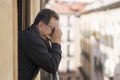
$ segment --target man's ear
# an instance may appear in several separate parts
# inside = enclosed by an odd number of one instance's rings
[[[41,31],[42,29],[44,24],[41,20],[38,24],[37,29],[38,27]]]

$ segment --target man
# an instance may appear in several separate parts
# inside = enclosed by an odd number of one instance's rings
[[[58,68],[61,58],[61,47],[60,42],[61,44],[61,38],[62,34],[61,30],[58,25],[59,25],[59,16],[53,11],[49,9],[44,9],[39,12],[35,19],[33,24],[29,27],[23,31],[18,34],[18,67],[18,79],[21,80],[34,80],[35,77],[40,68],[41,68],[50,73],[54,73],[53,74],[58,70]]]

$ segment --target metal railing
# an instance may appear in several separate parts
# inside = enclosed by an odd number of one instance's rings
[[[57,72],[53,74],[51,74],[43,70],[40,70],[41,75],[40,73],[41,76],[40,78],[42,78],[39,80],[60,80],[59,77],[58,72]]]

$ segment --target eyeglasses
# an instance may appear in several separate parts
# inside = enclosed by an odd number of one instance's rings
[[[55,29],[56,28],[51,26],[47,24],[45,25],[49,26],[52,30],[53,33]]]

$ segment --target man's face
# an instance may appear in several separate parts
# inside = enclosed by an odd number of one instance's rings
[[[41,26],[42,28],[40,32],[41,36],[44,36],[46,38],[50,38],[51,37],[53,32],[54,32],[55,27],[58,27],[59,23],[59,21],[53,17],[50,19],[50,20],[49,24],[42,23],[44,24]]]

